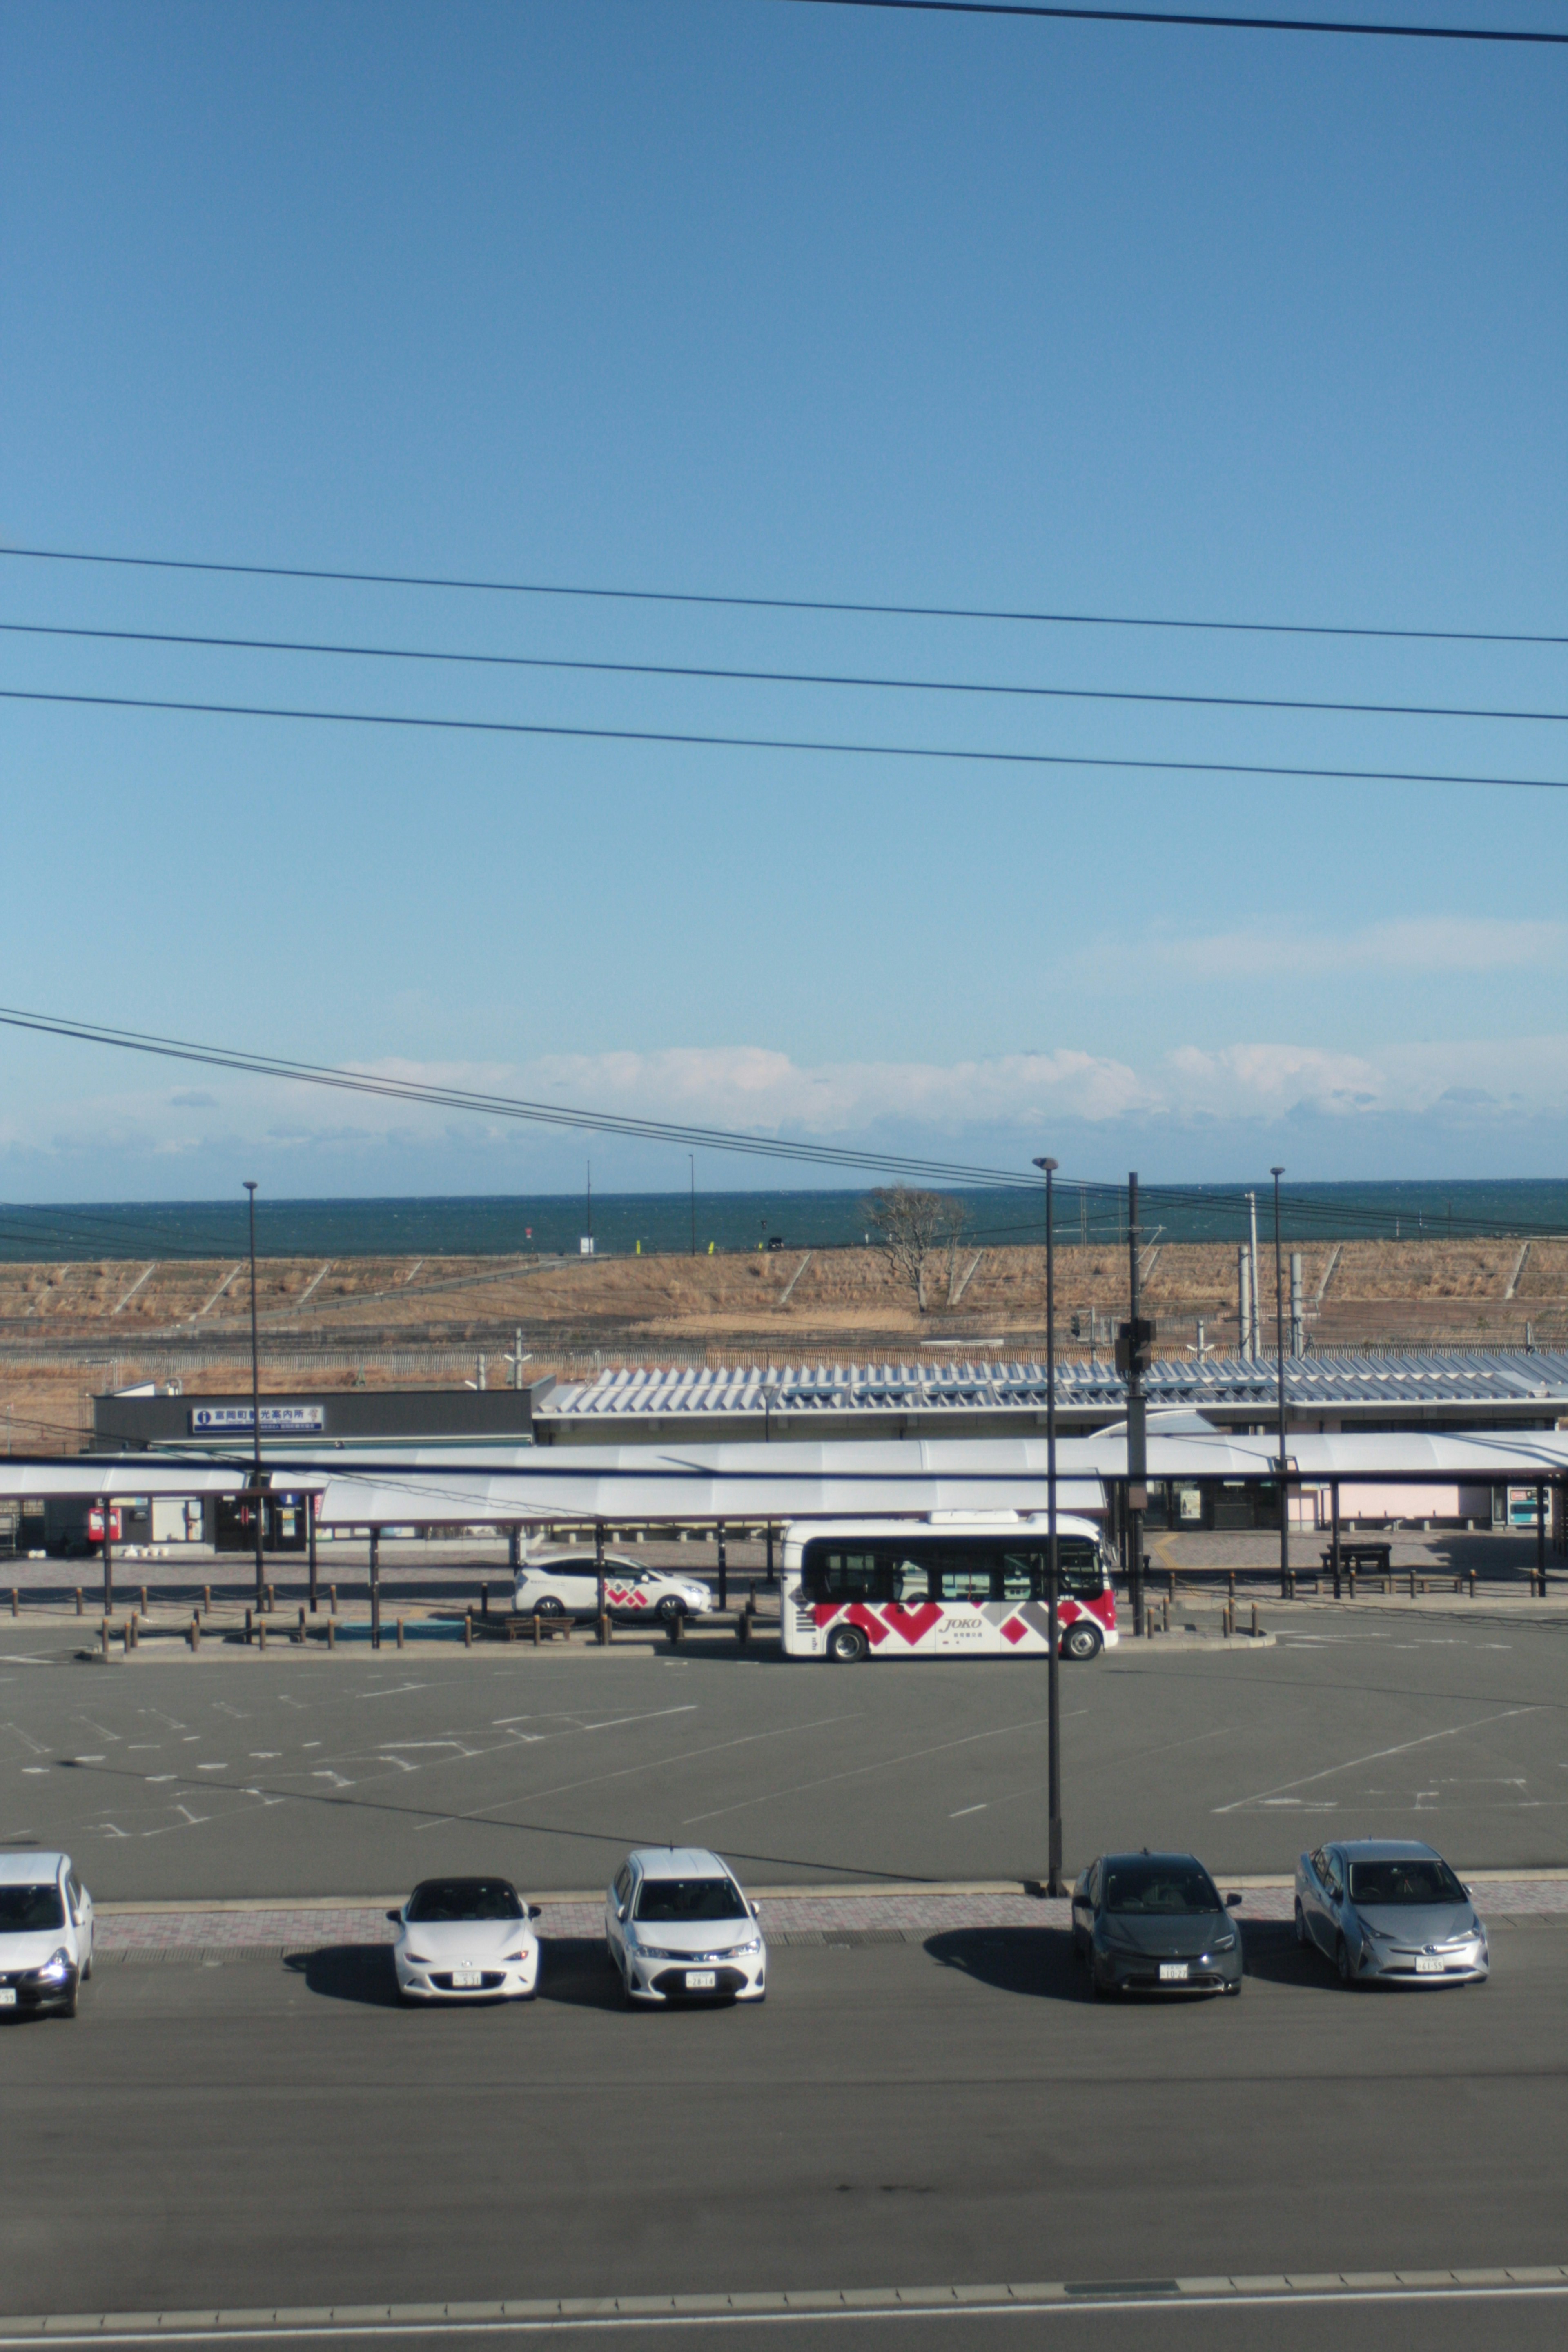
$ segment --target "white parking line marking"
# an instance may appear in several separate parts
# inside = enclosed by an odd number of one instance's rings
[[[952,1750],[956,1748],[1042,1726],[1045,1718],[1032,1718],[1009,1726],[994,1727],[921,1750],[877,1760],[788,1789],[775,1790],[685,1819],[680,1825],[689,1826],[777,1800],[804,1793],[873,1771],[893,1769],[900,1765]]]
[[[950,1821],[967,1817],[981,1811],[987,1810],[989,1806],[985,1801],[961,1810],[949,1815]]]
[[[1280,1791],[1298,1789],[1374,1761],[1412,1751],[1440,1739],[1455,1737],[1505,1720],[1542,1710],[1535,1706],[1515,1707],[1462,1725],[1451,1727],[1395,1746],[1358,1758],[1279,1786],[1279,1790],[1247,1797],[1213,1810],[1215,1816],[1226,1814],[1249,1804],[1259,1803]]]
[[[638,1722],[658,1719],[686,1712],[698,1711],[698,1703],[687,1703],[682,1705],[655,1711],[597,1722],[584,1723],[580,1727],[584,1731],[595,1731],[602,1728],[616,1727]]]

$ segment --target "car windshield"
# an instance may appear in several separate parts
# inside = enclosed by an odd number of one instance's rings
[[[510,1882],[484,1879],[455,1879],[426,1882],[416,1887],[407,1906],[407,1920],[426,1924],[513,1920],[524,1916],[523,1906]]]
[[[1201,1865],[1193,1861],[1139,1859],[1110,1864],[1106,1873],[1105,1909],[1115,1915],[1167,1916],[1214,1912],[1222,1907],[1213,1884]]]
[[[0,1934],[36,1932],[61,1927],[65,1923],[61,1895],[56,1884],[0,1885]]]
[[[1352,1901],[1373,1906],[1430,1906],[1464,1901],[1464,1889],[1447,1864],[1434,1855],[1352,1862],[1349,1888]]]
[[[684,1879],[666,1878],[644,1879],[638,1895],[636,1916],[639,1920],[672,1924],[687,1922],[703,1923],[747,1916],[743,1899],[734,1883],[724,1876]]]

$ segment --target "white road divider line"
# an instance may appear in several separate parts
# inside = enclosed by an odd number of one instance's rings
[[[885,2289],[860,2289],[356,2305],[259,2307],[183,2312],[82,2314],[0,2319],[0,2352],[50,2343],[142,2345],[153,2338],[195,2343],[238,2339],[267,2342],[331,2336],[434,2336],[572,2331],[961,2316],[1150,2312],[1166,2315],[1173,2309],[1533,2300],[1568,2296],[1568,2265],[1492,2269],[1202,2277]]]

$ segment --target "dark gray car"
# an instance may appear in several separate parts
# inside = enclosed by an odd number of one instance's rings
[[[1238,1927],[1226,1914],[1241,1901],[1237,1894],[1222,1899],[1205,1866],[1191,1854],[1142,1853],[1101,1855],[1082,1874],[1073,1894],[1072,1931],[1075,1954],[1088,1963],[1095,1998],[1133,1991],[1163,1994],[1204,1991],[1239,1995],[1242,1989],[1243,1955]]]
[[[1434,1848],[1415,1841],[1362,1840],[1328,1844],[1299,1858],[1296,1874],[1295,1927],[1299,1943],[1315,1947],[1333,1962],[1347,1987],[1376,1981],[1414,1985],[1487,1982],[1490,1964],[1486,1932],[1466,1888]]]

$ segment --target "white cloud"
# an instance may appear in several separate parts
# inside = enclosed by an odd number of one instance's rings
[[[1394,919],[1341,933],[1270,927],[1155,942],[1152,951],[1194,979],[1321,978],[1363,971],[1413,974],[1563,970],[1568,963],[1568,925],[1552,921],[1432,916]]]

